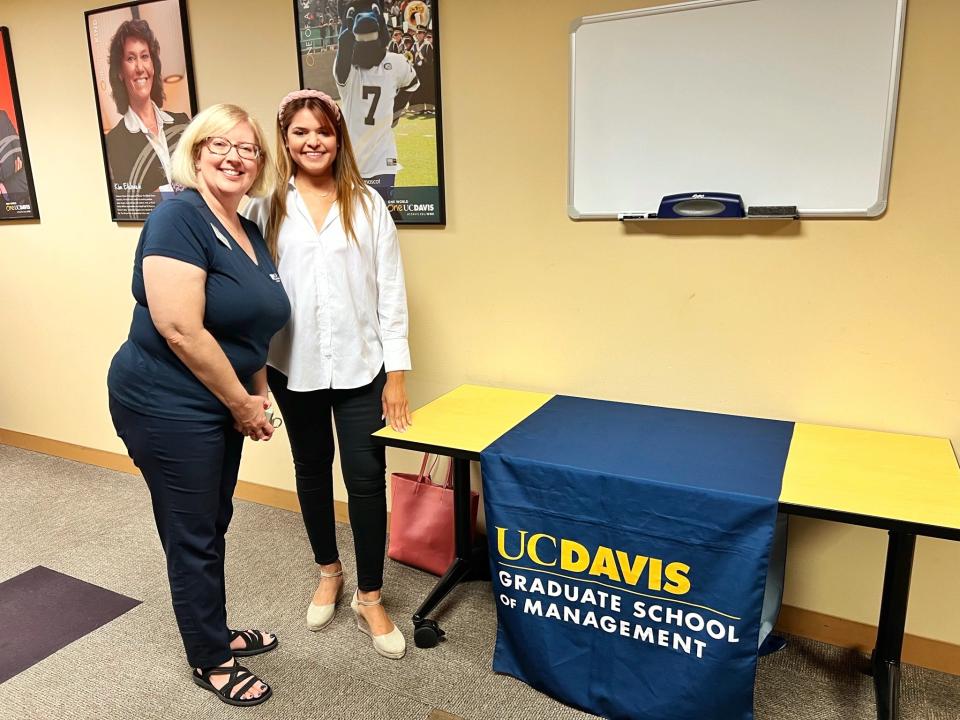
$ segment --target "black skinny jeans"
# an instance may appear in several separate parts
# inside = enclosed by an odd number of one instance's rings
[[[330,389],[302,392],[287,390],[287,376],[268,365],[268,383],[283,417],[294,459],[297,492],[307,533],[317,564],[331,564],[339,559],[336,541],[333,488],[334,437],[331,416],[336,425],[341,467],[348,495],[349,516],[354,539],[359,589],[363,591],[379,590],[382,586],[386,532],[386,513],[385,448],[374,444],[369,435],[384,426],[382,418],[382,396],[386,375],[383,368],[370,384],[354,389]]]

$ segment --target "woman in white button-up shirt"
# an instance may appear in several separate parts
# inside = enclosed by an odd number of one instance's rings
[[[380,195],[366,187],[359,173],[339,108],[328,95],[311,89],[290,93],[280,104],[277,126],[278,188],[270,199],[252,201],[245,212],[259,224],[277,260],[278,271],[293,308],[290,323],[273,338],[268,359],[268,382],[284,418],[293,451],[298,494],[306,528],[321,578],[307,612],[307,626],[318,631],[331,622],[345,582],[336,544],[332,468],[334,444],[331,416],[335,423],[357,559],[357,590],[351,603],[360,630],[370,637],[378,654],[397,659],[405,653],[405,639],[382,608],[381,595],[386,527],[385,448],[374,446],[369,436],[386,422],[401,432],[410,422],[403,372],[410,369],[406,296],[396,228]]]

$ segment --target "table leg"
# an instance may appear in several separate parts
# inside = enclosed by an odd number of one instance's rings
[[[430,593],[413,615],[415,645],[422,648],[434,647],[445,633],[435,621],[426,617],[447,595],[452,589],[469,575],[474,568],[471,525],[469,460],[454,458],[454,512],[455,558],[448,570],[438,581]]]
[[[470,463],[467,459],[452,459],[454,466],[454,513],[455,557],[469,562],[472,555],[472,529],[470,525],[471,514],[470,509]]]
[[[878,720],[900,720],[899,703],[900,665],[916,537],[913,533],[890,531],[889,536],[879,624],[876,645],[872,657],[872,661]]]

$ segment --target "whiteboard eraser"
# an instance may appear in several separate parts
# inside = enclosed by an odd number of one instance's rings
[[[794,206],[749,206],[747,213],[747,217],[780,218],[784,218],[799,219],[798,207]]]
[[[716,192],[699,192],[674,194],[663,196],[656,217],[673,219],[686,218],[700,219],[717,218],[742,218],[745,214],[741,196],[737,194]]]

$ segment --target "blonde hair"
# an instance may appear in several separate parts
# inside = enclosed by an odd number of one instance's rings
[[[267,196],[273,189],[273,174],[265,170],[272,165],[272,161],[264,132],[258,122],[243,109],[234,104],[215,104],[198,113],[192,120],[182,134],[171,159],[171,175],[173,181],[187,187],[197,189],[199,184],[196,166],[204,142],[208,137],[226,134],[241,122],[247,122],[252,128],[261,151],[258,163],[258,172],[253,184],[246,194],[252,197]]]
[[[289,180],[295,173],[296,167],[286,146],[286,133],[295,115],[302,109],[309,109],[320,122],[328,125],[332,128],[337,139],[337,153],[334,163],[333,170],[341,221],[346,235],[353,243],[357,242],[354,224],[354,212],[356,207],[361,207],[369,222],[371,203],[367,186],[359,172],[347,130],[341,119],[329,105],[318,98],[307,97],[290,100],[283,108],[277,119],[276,128],[277,151],[276,156],[276,182],[272,197],[265,235],[266,243],[275,261],[278,255],[277,246],[279,229],[287,213],[286,201]]]

